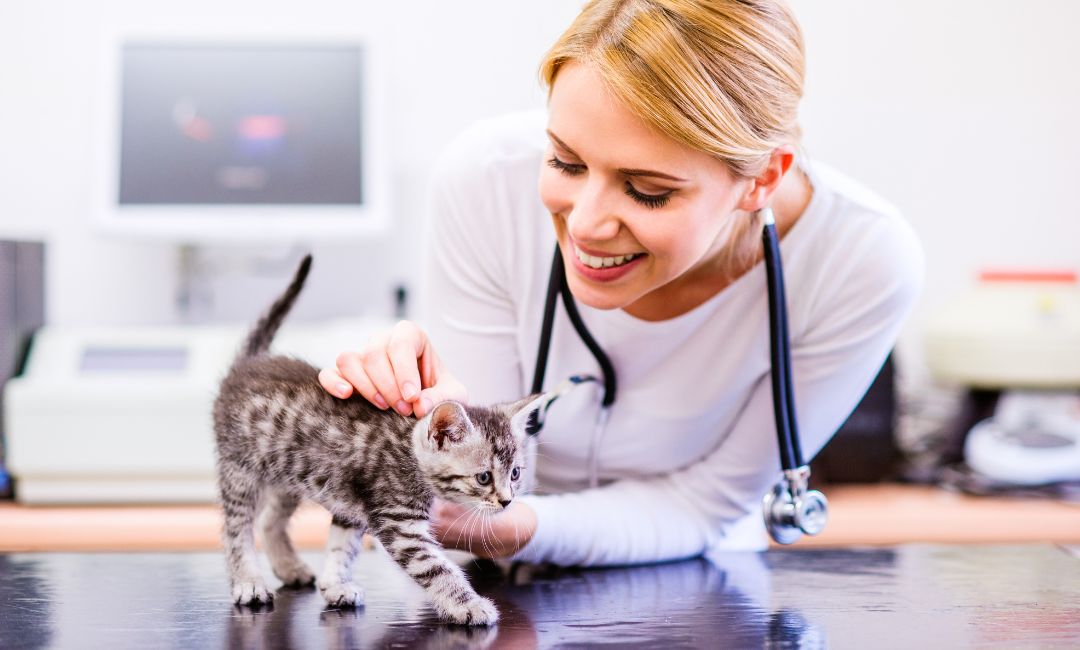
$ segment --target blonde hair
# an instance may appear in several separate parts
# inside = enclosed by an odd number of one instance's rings
[[[798,145],[800,134],[796,112],[803,92],[805,55],[801,31],[789,6],[782,0],[591,0],[545,56],[539,75],[550,91],[561,67],[573,61],[595,68],[613,92],[643,121],[675,140],[719,159],[738,177],[751,178],[762,172],[774,148],[786,144]],[[726,236],[732,274],[750,265],[758,254],[753,219],[730,219]]]

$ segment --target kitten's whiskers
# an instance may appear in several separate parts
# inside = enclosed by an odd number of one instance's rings
[[[472,509],[470,508],[457,517],[452,525],[456,525],[459,520],[463,517],[467,517],[465,522],[458,530],[458,535],[456,539],[456,544],[459,548],[462,541],[462,537],[464,534],[467,544],[467,550],[471,553],[471,542],[467,536],[469,524],[473,515]]]

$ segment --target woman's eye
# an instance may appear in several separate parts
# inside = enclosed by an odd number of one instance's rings
[[[511,472],[511,479],[512,481],[516,481],[519,479],[520,475],[520,471],[519,467],[514,467]]]
[[[476,478],[477,482],[481,485],[487,485],[491,483],[492,477],[491,472],[486,471],[476,474]]]
[[[581,164],[574,164],[565,162],[561,160],[556,156],[552,156],[548,161],[548,165],[553,168],[558,170],[563,173],[570,176],[576,176],[585,172],[585,166]]]
[[[673,191],[669,190],[660,194],[649,194],[638,191],[628,180],[625,185],[625,193],[637,202],[650,208],[659,208],[664,206],[668,201]]]

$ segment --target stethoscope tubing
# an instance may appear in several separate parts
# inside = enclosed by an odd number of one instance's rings
[[[768,288],[770,331],[771,380],[774,406],[774,412],[782,469],[791,471],[804,465],[798,436],[792,377],[790,346],[785,290],[778,235],[769,211],[762,233]]]
[[[586,327],[565,278],[565,268],[560,248],[556,243],[551,269],[545,305],[544,316],[532,389],[533,395],[542,392],[554,321],[557,298],[561,296],[568,316],[576,332],[594,357],[601,369],[604,388],[602,406],[605,410],[615,402],[617,387],[616,374],[612,362]]]
[[[827,516],[827,500],[819,491],[808,489],[809,467],[804,465],[798,434],[793,385],[788,314],[778,235],[772,210],[764,207],[760,212],[769,309],[770,371],[774,413],[783,477],[763,499],[765,524],[771,537],[781,544],[791,544],[803,534],[818,534],[824,526]],[[616,394],[615,370],[609,358],[585,326],[567,282],[561,249],[556,243],[547,292],[532,388],[532,394],[542,393],[558,298],[562,297],[569,318],[575,330],[601,367],[604,389],[602,404],[589,451],[590,487],[598,487],[598,450]],[[534,435],[543,427],[542,414],[530,422],[527,432]],[[587,376],[573,376],[568,381],[570,385],[596,380]]]
[[[799,442],[792,377],[789,328],[788,324],[785,287],[778,235],[771,210],[765,208],[762,236],[767,282],[767,296],[769,312],[771,379],[775,420],[782,470],[793,470],[803,466],[803,458]],[[615,402],[617,388],[616,375],[612,362],[586,327],[567,283],[564,263],[560,247],[556,244],[552,261],[532,389],[533,394],[541,393],[549,355],[557,300],[561,297],[572,325],[601,368],[604,386],[602,405],[606,410]]]
[[[782,470],[794,470],[804,465],[798,434],[791,366],[790,341],[785,288],[778,236],[771,211],[767,209],[762,234],[767,281],[767,298],[769,305],[771,378],[775,419]],[[586,327],[567,284],[564,263],[560,248],[556,243],[552,261],[532,389],[533,394],[542,392],[550,348],[557,300],[561,296],[572,325],[601,368],[604,385],[602,406],[607,409],[614,403],[617,389],[616,376],[612,362]]]
[[[531,392],[533,394],[542,393],[554,323],[555,310],[561,286],[564,282],[565,273],[560,248],[556,244],[547,287],[543,319]]]

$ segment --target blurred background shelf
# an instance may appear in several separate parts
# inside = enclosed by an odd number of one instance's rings
[[[998,544],[1037,543],[1080,544],[1080,505],[1048,500],[999,497],[971,497],[928,486],[878,484],[829,487],[830,521],[824,533],[816,538],[805,538],[791,548],[926,543],[949,544]],[[220,512],[216,506],[36,507],[0,504],[0,552],[47,551],[193,551],[219,548]],[[323,547],[331,517],[318,506],[306,505],[297,512],[290,529],[297,546],[306,550]]]

